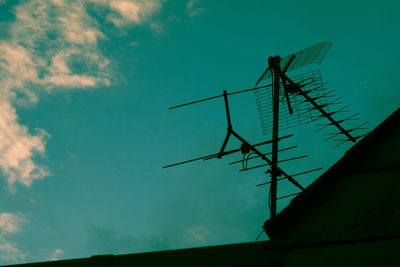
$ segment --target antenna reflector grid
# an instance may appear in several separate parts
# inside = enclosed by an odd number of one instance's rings
[[[290,116],[286,100],[283,95],[285,95],[283,85],[280,87],[280,93],[281,97],[279,111],[280,109],[279,122],[279,130],[289,129],[290,128],[298,125],[307,123],[314,119],[320,115],[318,110],[314,109],[310,102],[305,101],[303,96],[296,94],[289,94],[290,102],[291,102],[294,113]],[[308,91],[310,96],[320,105],[328,105],[325,109],[329,111],[328,101],[326,95],[326,83],[323,82],[319,69],[302,74],[296,75],[292,79],[295,83],[299,83],[302,87],[302,91]],[[272,132],[272,92],[271,88],[263,88],[255,91],[255,95],[262,131],[264,135]]]
[[[299,51],[295,53],[294,52],[295,58],[288,68],[286,72],[314,63],[320,65],[325,57],[327,53],[332,45],[332,42],[328,41],[323,41],[312,46]],[[289,61],[293,54],[291,54],[281,59],[281,68],[283,69]],[[271,72],[267,71],[259,78],[257,84],[261,81],[267,79],[271,77]]]

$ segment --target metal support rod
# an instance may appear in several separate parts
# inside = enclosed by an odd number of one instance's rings
[[[226,113],[227,121],[227,134],[218,156],[219,160],[222,157],[224,150],[230,137],[232,128],[230,115],[229,104],[227,96],[227,91],[225,90],[224,89],[223,94],[224,100]]]
[[[231,132],[229,130],[230,128],[228,127],[228,132],[225,138],[222,146],[219,153],[218,154],[217,158],[220,159],[221,159],[224,153],[225,148],[228,142],[229,138],[231,134]]]
[[[228,125],[228,129],[232,128],[230,114],[229,105],[228,103],[227,92],[228,91],[224,90],[223,93],[225,105],[227,120]]]
[[[280,196],[282,197],[276,198],[279,199],[288,198],[289,197],[298,195],[300,192],[292,194],[291,194],[284,196]]]

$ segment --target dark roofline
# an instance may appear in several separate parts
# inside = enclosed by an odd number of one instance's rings
[[[289,205],[285,208],[273,219],[267,220],[264,225],[264,229],[268,235],[272,240],[285,232],[287,227],[291,225],[293,221],[299,222],[307,218],[307,214],[311,214],[311,211],[315,205],[318,196],[328,193],[330,189],[337,183],[337,179],[333,179],[341,176],[339,174],[346,172],[352,167],[351,162],[351,158],[367,153],[371,145],[378,144],[387,138],[388,134],[395,132],[395,130],[400,128],[400,107],[366,136],[346,152],[344,156],[303,191],[293,199]],[[398,165],[391,168],[399,169]],[[307,212],[303,211],[307,208]]]
[[[211,266],[263,266],[267,261],[280,260],[275,250],[268,251],[268,245],[269,241],[259,241],[253,242],[203,247],[179,249],[160,251],[139,253],[116,255],[96,255],[86,258],[53,261],[8,265],[10,267],[95,267],[116,267],[139,266]],[[286,251],[282,249],[282,254]]]
[[[263,241],[213,246],[171,250],[118,255],[109,254],[105,255],[96,255],[86,258],[30,263],[2,266],[3,267],[107,267],[148,266],[215,266],[245,267],[254,266],[281,266],[281,264],[290,252],[307,249],[341,247],[345,247],[350,249],[361,244],[377,244],[378,247],[383,242],[388,242],[400,240],[400,235],[394,235],[375,238],[362,238],[358,239],[320,242],[315,242],[304,244],[284,244],[274,241]]]

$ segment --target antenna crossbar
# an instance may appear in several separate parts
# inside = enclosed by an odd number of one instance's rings
[[[174,106],[173,106],[168,109],[174,109],[190,105],[207,101],[222,97],[225,95],[223,94],[219,95],[218,95],[190,102]],[[267,85],[256,87],[235,91],[228,93],[227,94],[227,95],[231,95],[243,93],[253,91],[264,88],[271,87],[272,85],[273,84],[269,84]]]

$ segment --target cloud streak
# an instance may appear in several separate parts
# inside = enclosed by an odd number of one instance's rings
[[[204,8],[200,8],[195,6],[198,4],[198,0],[189,0],[186,5],[186,12],[188,16],[192,18],[193,17],[200,15],[204,10]]]

